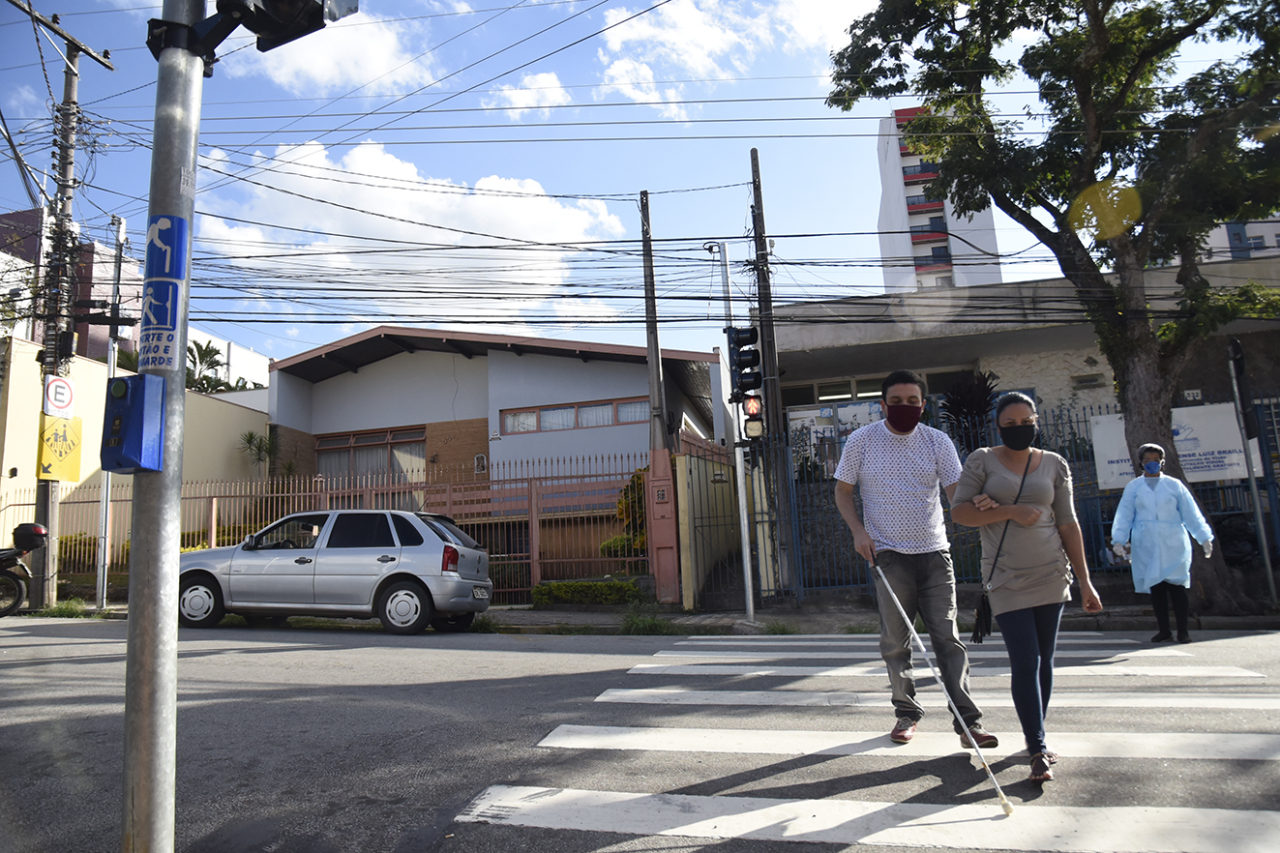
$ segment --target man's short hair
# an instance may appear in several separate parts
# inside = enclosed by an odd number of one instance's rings
[[[927,393],[927,387],[923,377],[911,370],[894,370],[882,381],[882,400],[887,400],[888,389],[894,385],[903,384],[916,384],[920,389],[922,399]]]

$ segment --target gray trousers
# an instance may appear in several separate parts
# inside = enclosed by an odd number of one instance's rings
[[[933,657],[947,691],[967,726],[978,723],[982,715],[970,696],[969,665],[966,648],[959,639],[956,622],[957,611],[953,565],[948,551],[911,554],[883,550],[876,552],[877,562],[910,620],[920,616],[930,637]],[[876,575],[877,598],[881,625],[880,650],[887,667],[892,693],[892,703],[898,716],[919,720],[924,716],[924,708],[915,700],[911,633]],[[959,721],[953,723],[958,734],[963,730]]]

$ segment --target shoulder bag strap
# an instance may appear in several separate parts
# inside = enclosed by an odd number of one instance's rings
[[[988,589],[1000,554],[1010,521],[1007,520],[1003,529],[993,560],[991,570],[983,584],[984,592]],[[1029,454],[1019,486],[1019,488],[1011,505],[1016,505],[1024,488],[1025,482],[1034,453],[1034,449]]]

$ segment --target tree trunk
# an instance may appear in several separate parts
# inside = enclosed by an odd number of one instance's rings
[[[1137,470],[1137,450],[1144,443],[1158,443],[1165,451],[1165,474],[1185,481],[1173,437],[1172,420],[1173,399],[1187,356],[1186,352],[1161,354],[1159,341],[1140,310],[1136,319],[1131,319],[1124,325],[1122,354],[1108,355],[1116,377],[1125,426],[1125,440]],[[1221,548],[1217,546],[1212,557],[1205,560],[1199,547],[1193,546],[1192,584],[1191,591],[1193,611],[1201,613],[1235,614],[1261,611],[1257,600],[1248,593],[1239,574],[1226,565]],[[1196,498],[1200,511],[1209,517],[1202,502]]]

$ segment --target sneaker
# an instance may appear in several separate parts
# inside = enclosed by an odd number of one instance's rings
[[[890,739],[894,742],[904,744],[910,742],[914,736],[917,725],[917,721],[911,718],[903,716],[898,718],[894,727],[889,735]]]
[[[1178,643],[1185,644],[1191,643],[1192,639],[1187,631],[1179,631],[1177,635],[1177,639]]]
[[[997,737],[984,729],[980,723],[974,723],[968,727],[968,732],[960,734],[961,744],[963,748],[972,748],[975,741],[980,749],[988,749],[997,747],[999,742]]]
[[[1031,764],[1029,780],[1033,782],[1043,782],[1053,780],[1053,772],[1051,768],[1051,763],[1045,753],[1037,753],[1031,757]]]

